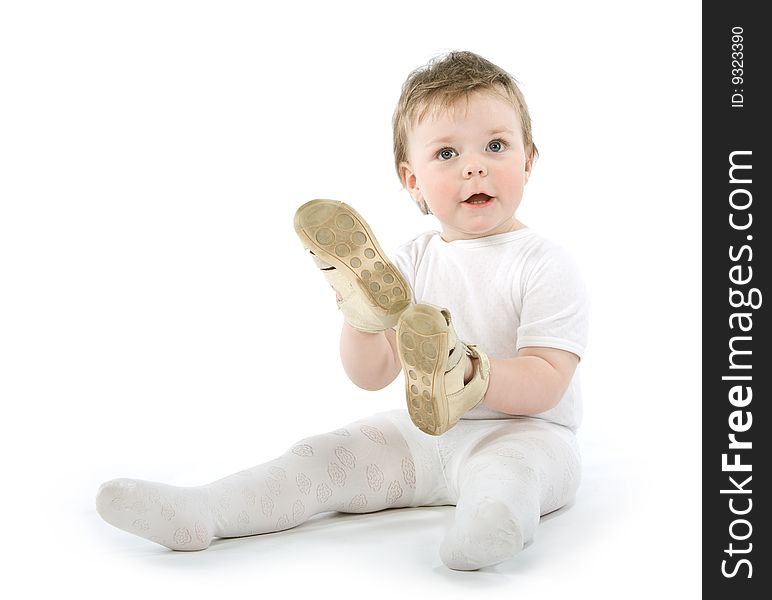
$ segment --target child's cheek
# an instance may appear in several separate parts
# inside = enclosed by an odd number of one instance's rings
[[[440,178],[434,182],[433,190],[435,201],[438,201],[445,205],[449,205],[456,202],[459,191],[458,191],[457,186],[446,178]]]

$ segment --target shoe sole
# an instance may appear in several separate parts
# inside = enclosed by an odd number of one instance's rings
[[[355,210],[343,202],[328,200],[312,200],[299,208],[295,214],[294,227],[304,246],[325,262],[347,274],[369,300],[374,312],[381,317],[397,317],[411,302],[411,296],[407,282],[386,256],[366,222]]]
[[[426,305],[415,305],[408,309],[400,319],[397,332],[398,354],[404,371],[408,411],[412,421],[422,431],[431,435],[439,435],[446,430],[449,414],[445,387],[445,368],[449,352],[448,336],[449,326],[441,311]]]

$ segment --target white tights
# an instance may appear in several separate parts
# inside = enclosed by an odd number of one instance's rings
[[[200,487],[179,487],[133,479],[116,479],[101,485],[97,498],[97,510],[106,522],[175,550],[202,550],[216,537],[238,537],[291,529],[317,514],[330,511],[364,513],[399,507],[457,505],[454,522],[439,549],[443,562],[452,569],[471,570],[498,563],[517,554],[533,537],[540,516],[564,506],[573,497],[579,482],[579,453],[573,433],[560,426],[535,419],[463,420],[442,436],[432,437],[415,428],[404,409],[377,414],[340,429],[301,440],[276,459]]]

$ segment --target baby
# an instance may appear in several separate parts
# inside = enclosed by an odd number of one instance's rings
[[[564,506],[573,498],[580,479],[580,456],[574,433],[581,420],[581,397],[575,371],[586,344],[589,308],[583,284],[568,254],[519,221],[516,214],[537,153],[526,103],[513,78],[499,67],[471,52],[451,52],[408,75],[393,120],[395,163],[400,180],[422,211],[436,216],[443,230],[423,233],[387,258],[363,217],[344,203],[318,199],[301,206],[295,216],[295,230],[336,293],[342,315],[341,356],[345,371],[355,384],[367,390],[382,389],[404,372],[407,409],[379,413],[339,429],[299,441],[279,458],[204,486],[186,488],[124,478],[103,483],[97,497],[97,511],[110,524],[175,550],[203,550],[214,537],[239,537],[289,529],[322,512],[366,513],[388,508],[456,505],[454,521],[439,548],[442,561],[451,569],[474,570],[510,559],[532,540],[540,516]]]

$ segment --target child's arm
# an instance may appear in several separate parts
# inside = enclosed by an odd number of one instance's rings
[[[372,391],[380,390],[390,384],[399,375],[401,368],[396,348],[396,333],[392,328],[380,333],[367,333],[359,331],[344,322],[340,342],[340,354],[344,369],[351,381],[361,388]]]
[[[489,386],[483,404],[491,409],[510,414],[525,415],[534,415],[550,409],[557,405],[567,388],[579,362],[578,356],[568,351],[544,347],[526,347],[521,349],[516,357],[508,359],[490,359],[490,375]]]

